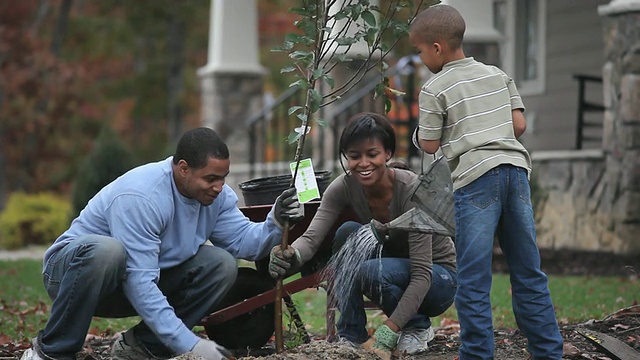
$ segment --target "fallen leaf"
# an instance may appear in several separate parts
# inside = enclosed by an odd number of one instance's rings
[[[576,356],[581,355],[581,351],[575,346],[572,344],[568,342],[564,342],[563,347],[563,357],[566,356]]]

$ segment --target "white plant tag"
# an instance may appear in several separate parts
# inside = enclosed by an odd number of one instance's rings
[[[297,192],[298,200],[301,204],[320,198],[320,194],[311,160],[309,157],[300,161],[296,178],[295,185]],[[294,162],[290,164],[292,176],[294,172],[297,164]]]

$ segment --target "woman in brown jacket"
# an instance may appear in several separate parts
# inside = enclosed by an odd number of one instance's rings
[[[406,354],[415,354],[425,351],[433,335],[430,318],[442,314],[453,302],[457,286],[456,275],[455,249],[451,238],[414,232],[391,231],[390,240],[384,243],[381,260],[373,259],[364,261],[355,274],[354,285],[346,301],[339,301],[340,316],[337,326],[338,340],[353,345],[366,343],[389,354],[395,349]],[[348,171],[335,179],[324,192],[319,208],[305,233],[283,251],[277,245],[271,252],[269,268],[271,276],[275,277],[288,275],[313,257],[328,232],[341,213],[351,210],[357,217],[359,222],[345,222],[336,233],[334,243],[344,244],[348,236],[373,219],[383,223],[387,223],[416,206],[411,198],[413,187],[417,185],[418,176],[411,171],[387,166],[395,151],[395,132],[386,117],[373,113],[359,113],[351,118],[342,133],[339,144],[341,154],[346,161]],[[388,317],[370,340],[366,328],[366,314],[364,309],[363,294],[375,302]]]

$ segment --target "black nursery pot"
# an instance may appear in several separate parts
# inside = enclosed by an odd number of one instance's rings
[[[240,183],[239,187],[242,193],[245,205],[249,206],[266,205],[273,204],[278,196],[290,186],[292,175],[288,174],[253,179]],[[316,171],[315,176],[321,197],[331,181],[331,171]]]

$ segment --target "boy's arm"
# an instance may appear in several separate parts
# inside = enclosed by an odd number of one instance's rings
[[[516,109],[512,110],[512,119],[515,138],[517,139],[525,132],[526,128],[526,120],[523,114],[522,109]],[[421,142],[421,147],[422,145],[422,140]],[[424,150],[427,151],[428,153],[428,150]]]
[[[439,150],[441,143],[442,128],[444,124],[444,117],[445,111],[444,106],[435,95],[423,87],[419,95],[419,106],[420,112],[419,123],[414,134],[414,144],[422,150],[430,154],[434,154]]]
[[[413,145],[418,148],[430,154],[437,152],[440,146],[440,140],[428,140],[420,139],[418,133],[419,127],[414,130],[412,137]]]
[[[426,140],[420,139],[419,142],[420,148],[424,151],[430,154],[433,154],[437,152],[440,147],[440,140]]]

